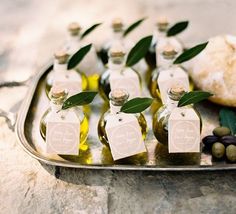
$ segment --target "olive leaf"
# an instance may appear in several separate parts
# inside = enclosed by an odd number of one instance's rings
[[[128,26],[126,30],[124,30],[123,35],[123,37],[127,36],[127,35],[142,23],[146,18],[143,18],[139,20],[134,22],[135,23],[132,23],[129,27]]]
[[[134,65],[145,56],[148,51],[152,41],[152,36],[147,36],[138,41],[135,46],[131,49],[128,55],[126,62],[126,66],[130,67]]]
[[[86,30],[84,31],[80,38],[81,38],[81,40],[90,33],[94,30],[96,29],[94,28],[96,28],[103,23],[98,23],[96,24],[95,24],[90,27]]]
[[[68,71],[70,69],[72,69],[79,64],[90,50],[92,45],[93,44],[88,44],[90,45],[87,45],[81,48],[73,55],[72,56],[69,60],[67,67]]]
[[[175,24],[170,28],[168,29],[167,33],[167,37],[173,36],[178,34],[185,30],[188,26],[189,22],[187,21],[181,21],[183,22],[179,22]]]
[[[233,135],[236,134],[236,115],[235,111],[232,110],[228,108],[222,108],[219,113],[219,117],[221,126],[228,127],[231,131],[231,132]]]
[[[185,51],[177,57],[173,63],[174,64],[179,64],[183,62],[187,61],[191,59],[197,55],[202,51],[204,50],[208,43],[209,42],[205,42],[205,43],[200,44],[193,47]]]
[[[93,91],[84,91],[70,97],[65,101],[64,102],[62,106],[62,110],[64,110],[72,107],[86,105],[92,102],[95,97],[97,94],[97,92]]]
[[[178,103],[178,107],[182,107],[188,105],[197,103],[210,97],[211,96],[212,96],[214,95],[208,92],[202,91],[193,91],[191,92],[185,93],[181,98]]]
[[[146,109],[152,104],[153,100],[152,98],[142,98],[138,97],[133,99],[132,99],[127,102],[122,106],[120,111],[126,113],[139,113],[145,110]]]

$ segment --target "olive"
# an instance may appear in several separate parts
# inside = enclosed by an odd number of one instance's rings
[[[225,147],[222,143],[218,142],[217,142],[213,144],[212,149],[212,154],[215,158],[219,159],[223,157],[225,153]]]
[[[220,142],[224,144],[226,147],[233,144],[234,145],[236,145],[236,136],[228,135],[229,136],[224,136],[220,138]]]
[[[226,155],[227,159],[231,162],[236,162],[236,146],[234,145],[229,145],[226,149]]]
[[[228,135],[232,134],[231,133],[230,129],[227,127],[218,127],[213,130],[213,134],[216,136],[221,137]]]
[[[219,139],[218,137],[213,135],[209,135],[209,136],[204,137],[202,140],[203,143],[207,149],[211,149],[211,148],[213,144],[214,143],[220,140]]]

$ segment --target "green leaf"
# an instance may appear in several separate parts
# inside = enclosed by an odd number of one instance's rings
[[[70,70],[68,69],[73,69],[75,67],[82,61],[86,54],[90,51],[92,44],[88,44],[90,45],[87,45],[79,49],[70,59],[68,63],[67,69]]]
[[[146,109],[152,104],[153,100],[152,98],[138,98],[140,97],[136,98],[130,100],[123,105],[121,109],[121,112],[128,113],[139,113],[145,110]]]
[[[133,23],[124,31],[123,36],[124,38],[126,36],[137,27],[147,18],[143,18]]]
[[[178,107],[182,107],[188,105],[197,103],[210,97],[211,96],[212,96],[214,95],[208,92],[202,91],[192,91],[187,93],[182,96],[178,103]]]
[[[177,57],[173,63],[174,64],[179,64],[183,62],[187,61],[191,59],[197,55],[202,51],[204,50],[208,43],[208,42],[204,43],[203,43],[195,46],[185,51],[180,55]]]
[[[70,97],[65,101],[64,102],[62,106],[62,110],[64,110],[72,107],[86,105],[92,102],[95,97],[97,94],[97,92],[91,91],[84,91]]]
[[[179,22],[174,25],[170,28],[168,29],[167,33],[167,37],[173,36],[178,34],[187,28],[189,23],[188,21],[181,21],[183,22]]]
[[[81,38],[81,40],[90,33],[96,28],[103,23],[98,23],[96,24],[95,24],[90,27],[86,30],[84,31],[80,38]]]
[[[236,134],[236,114],[233,110],[226,108],[222,108],[220,111],[219,115],[220,121],[221,126],[228,127],[231,131],[231,132],[233,135]]]
[[[131,50],[128,55],[126,62],[126,66],[130,67],[134,65],[145,56],[148,51],[151,44],[152,38],[152,36],[148,36],[143,38],[139,41],[137,43]]]

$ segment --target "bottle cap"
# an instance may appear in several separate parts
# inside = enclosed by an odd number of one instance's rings
[[[63,87],[56,85],[55,85],[51,88],[50,93],[51,97],[57,99],[57,98],[61,98],[67,96],[67,92],[66,89],[63,88]]]
[[[120,18],[116,18],[114,19],[113,19],[112,23],[112,27],[115,32],[117,32],[122,31],[123,27],[123,24],[121,19]]]
[[[160,32],[161,31],[166,31],[169,24],[167,17],[163,16],[161,17],[159,17],[157,21],[157,26]]]
[[[186,93],[185,89],[181,86],[179,85],[175,85],[177,86],[172,86],[168,91],[168,95],[170,98],[171,99],[175,101],[181,100],[179,99]]]
[[[120,45],[113,45],[110,49],[109,53],[109,57],[124,57],[126,53],[125,52],[124,48]]]
[[[127,100],[129,96],[128,92],[126,90],[122,89],[114,89],[116,90],[112,90],[109,95],[110,101],[111,99],[112,104],[117,105],[123,105]]]
[[[168,59],[172,59],[176,56],[177,52],[175,50],[174,46],[170,44],[167,44],[164,48],[162,54],[164,57],[164,58]]]
[[[56,51],[54,55],[55,59],[57,59],[59,64],[63,64],[67,63],[68,57],[69,59],[69,56],[66,51],[62,50],[57,50],[59,51]]]
[[[78,23],[74,22],[70,23],[68,26],[68,30],[72,36],[74,36],[78,35],[81,29],[80,25]]]

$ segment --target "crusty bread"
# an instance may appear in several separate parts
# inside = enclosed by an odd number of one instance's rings
[[[228,106],[236,107],[236,37],[228,35],[223,36],[219,36],[209,39],[209,42],[206,48],[197,56],[191,61],[192,68],[189,73],[198,89],[211,92],[215,95],[209,99],[218,104]]]

